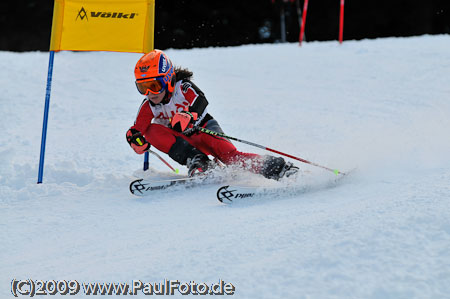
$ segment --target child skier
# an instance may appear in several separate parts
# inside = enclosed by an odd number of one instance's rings
[[[126,140],[137,154],[142,154],[149,149],[150,145],[167,154],[179,164],[188,166],[188,175],[192,176],[199,172],[204,172],[217,164],[206,156],[211,155],[227,165],[237,164],[243,168],[262,175],[267,178],[278,180],[284,176],[288,176],[297,172],[298,168],[289,162],[285,162],[283,158],[265,155],[261,156],[256,154],[240,152],[229,140],[195,130],[195,126],[203,127],[216,132],[223,132],[217,121],[207,112],[208,102],[204,94],[191,80],[193,73],[187,69],[178,68],[173,65],[165,53],[159,50],[154,50],[140,58],[135,67],[136,86],[139,92],[146,96],[139,109],[135,124],[126,132]]]

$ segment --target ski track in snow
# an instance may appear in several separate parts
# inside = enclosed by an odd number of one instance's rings
[[[141,54],[93,52],[59,52],[55,57],[43,185],[36,185],[48,60],[48,53],[34,52],[22,53],[0,52],[1,111],[0,163],[0,298],[12,297],[9,287],[12,279],[71,280],[90,282],[160,282],[166,279],[212,283],[221,279],[235,285],[235,298],[450,298],[450,140],[448,132],[450,125],[450,35],[346,41],[341,47],[335,42],[309,42],[300,48],[295,44],[253,45],[233,47],[165,51],[175,64],[194,70],[194,81],[205,93],[210,102],[209,111],[219,122],[227,134],[296,155],[317,163],[345,171],[357,167],[356,171],[336,185],[331,184],[334,175],[308,165],[297,163],[308,174],[297,183],[310,189],[298,193],[252,200],[235,205],[222,205],[214,198],[218,185],[155,193],[155,197],[137,198],[128,193],[128,185],[142,165],[142,156],[135,155],[125,140],[125,132],[132,123],[142,99],[137,92],[133,80],[134,65]],[[265,154],[259,150],[243,144],[235,143],[240,150]],[[151,156],[151,167],[166,170],[161,162]],[[246,178],[256,184],[266,180],[250,175]]]

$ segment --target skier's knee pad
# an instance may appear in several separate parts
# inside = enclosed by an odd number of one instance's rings
[[[206,155],[197,149],[193,146],[187,141],[181,137],[177,137],[175,142],[170,149],[168,153],[169,157],[170,157],[175,161],[182,165],[186,165],[187,159],[195,156],[199,154],[202,154],[206,156]]]

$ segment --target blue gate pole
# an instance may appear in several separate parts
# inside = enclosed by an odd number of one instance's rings
[[[145,152],[144,160],[144,164],[143,169],[144,171],[148,170],[149,166],[149,152]]]
[[[40,157],[39,167],[38,180],[37,182],[38,184],[42,183],[43,177],[44,160],[45,154],[45,150],[47,130],[48,116],[49,110],[50,98],[52,78],[53,69],[54,55],[54,51],[50,51],[47,82],[45,102],[44,114],[42,134],[41,144]]]

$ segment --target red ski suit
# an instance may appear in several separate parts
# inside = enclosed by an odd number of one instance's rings
[[[142,103],[139,109],[135,124],[130,128],[140,131],[151,145],[168,155],[177,138],[182,138],[194,147],[204,153],[215,157],[227,165],[235,163],[243,164],[244,167],[249,166],[252,171],[258,172],[260,167],[254,161],[260,161],[261,156],[255,154],[239,152],[236,148],[229,140],[197,131],[192,134],[183,134],[173,130],[169,127],[171,118],[178,112],[184,111],[195,112],[198,114],[198,118],[194,125],[208,128],[214,131],[222,131],[216,120],[207,112],[207,108],[208,102],[202,91],[193,83],[189,80],[184,79],[177,82],[171,95],[160,104],[155,105],[146,98]]]

